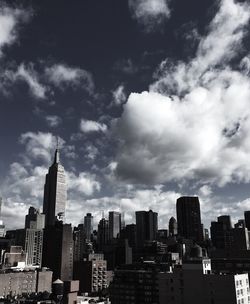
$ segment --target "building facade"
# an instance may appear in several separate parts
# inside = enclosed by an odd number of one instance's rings
[[[156,240],[157,236],[158,226],[158,214],[156,213],[151,210],[147,211],[137,211],[136,214],[136,237],[137,247],[139,251],[143,248],[145,241],[151,241]]]
[[[187,239],[191,239],[196,242],[202,242],[203,240],[203,231],[201,222],[200,205],[198,197],[191,197],[185,196],[177,199],[176,210],[177,208],[178,235]]]

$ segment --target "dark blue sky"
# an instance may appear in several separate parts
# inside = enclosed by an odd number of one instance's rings
[[[68,199],[67,220],[76,224],[81,221],[85,213],[93,212],[98,222],[102,210],[125,210],[127,222],[133,221],[134,210],[153,208],[160,216],[160,227],[166,228],[168,219],[175,214],[175,202],[179,195],[200,195],[204,222],[208,227],[210,221],[220,215],[230,213],[235,220],[243,215],[243,211],[250,208],[249,194],[250,112],[250,87],[249,83],[250,61],[249,48],[247,44],[250,13],[249,1],[148,0],[77,0],[73,1],[59,0],[32,1],[0,2],[0,58],[1,62],[0,109],[0,193],[4,200],[3,217],[8,227],[19,227],[23,224],[25,212],[31,204],[40,208],[42,204],[44,178],[56,146],[56,136],[60,136],[62,161],[68,176]]]

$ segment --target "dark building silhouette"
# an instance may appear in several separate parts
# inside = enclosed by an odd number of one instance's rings
[[[43,266],[48,267],[53,271],[53,279],[57,279],[59,278],[64,281],[72,280],[73,270],[73,237],[71,224],[64,224],[59,221],[53,226],[49,226],[45,228],[44,233],[43,259]]]
[[[232,229],[231,217],[228,215],[221,215],[223,216],[219,216],[217,219],[218,222],[223,224],[224,230],[228,230]]]
[[[235,223],[234,227],[237,228],[246,228],[245,221],[244,219],[239,219],[237,223]]]
[[[93,217],[91,213],[87,213],[85,217],[84,218],[84,225],[86,237],[86,238],[89,242],[91,240],[91,236],[93,232]]]
[[[179,236],[189,239],[192,239],[193,241],[200,242],[203,240],[203,234],[201,220],[200,209],[200,205],[198,197],[191,197],[185,196],[177,199],[177,204],[176,206],[177,210],[177,214],[178,232]]]
[[[226,231],[227,231],[224,226],[222,222],[217,222],[213,221],[215,222],[211,222],[211,226],[210,230],[212,243],[213,244],[215,248],[220,249],[225,249],[226,243]]]
[[[244,214],[245,221],[245,225],[249,232],[250,230],[250,211],[245,211]]]
[[[118,238],[120,239],[115,239],[109,240],[108,244],[104,246],[103,251],[105,259],[107,262],[107,266],[108,270],[114,270],[117,266],[125,264],[131,264],[132,262],[132,249],[129,245],[127,239],[122,239]]]
[[[80,261],[74,263],[74,278],[80,282],[79,290],[81,294],[84,292],[95,293],[99,292],[107,287],[107,262],[104,258],[103,254],[88,254],[84,260]]]
[[[78,227],[75,227],[73,232],[74,248],[74,261],[78,261],[82,260],[85,253],[86,235],[84,224],[79,224]]]
[[[146,241],[151,241],[156,240],[157,236],[158,226],[158,214],[156,213],[151,210],[149,211],[137,211],[136,214],[136,234],[137,248],[143,248],[145,240]]]
[[[136,248],[136,225],[134,224],[127,224],[123,230],[122,228],[121,234],[121,238],[124,239],[128,239],[129,246],[134,249]]]
[[[211,222],[211,226],[210,230],[211,234],[211,239],[213,244],[215,248],[220,249],[224,249],[229,248],[232,246],[233,238],[232,233],[230,232],[232,228],[231,219],[229,215],[222,215],[217,218],[217,222]]]
[[[119,212],[114,211],[110,211],[109,214],[109,237],[110,239],[115,238],[120,235],[121,225],[121,213]]]
[[[56,149],[55,154],[54,161],[52,165],[50,166],[48,174],[46,176],[44,191],[43,212],[45,215],[45,220],[46,226],[53,225],[56,220],[64,220],[65,213],[65,209],[67,197],[66,181],[65,177],[64,168],[60,162],[59,155],[59,151],[60,150]]]
[[[173,217],[171,217],[169,221],[169,235],[172,236],[177,235],[178,232],[177,227],[177,222],[175,218]]]
[[[107,244],[108,244],[110,238],[109,235],[109,221],[107,219],[103,218],[102,218],[99,223],[98,225],[97,238],[97,243],[98,249],[99,251],[103,251],[104,246]]]

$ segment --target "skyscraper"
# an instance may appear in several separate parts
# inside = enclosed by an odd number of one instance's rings
[[[177,203],[176,206],[177,210],[177,214],[178,232],[179,236],[199,242],[203,241],[203,234],[201,220],[200,209],[200,205],[198,197],[191,197],[185,196],[177,199]]]
[[[151,210],[147,211],[137,211],[136,214],[136,234],[137,246],[138,248],[142,248],[144,246],[144,242],[147,241],[151,241],[156,240],[157,236],[158,224],[158,214],[156,213]]]
[[[73,236],[71,224],[64,224],[59,221],[53,226],[49,226],[45,228],[44,232],[43,255],[43,266],[48,267],[53,271],[53,279],[59,278],[63,281],[67,281],[72,280],[73,274]]]
[[[64,167],[61,165],[59,157],[59,149],[56,149],[55,153],[54,162],[50,167],[47,176],[46,174],[46,179],[44,189],[44,193],[43,212],[45,215],[45,222],[46,226],[50,225],[54,225],[55,221],[58,220],[64,221],[65,209],[67,197],[66,181],[65,176]]]
[[[232,229],[231,218],[229,215],[222,215],[217,218],[218,222],[222,223],[224,228],[224,230],[228,230]]]
[[[91,213],[87,213],[85,217],[84,218],[84,225],[86,237],[86,238],[89,242],[91,240],[91,236],[93,232],[93,217]]]
[[[39,210],[31,206],[29,209],[28,213],[25,217],[25,228],[36,229],[44,229],[45,223],[45,215],[39,212]]]
[[[45,220],[45,216],[39,212],[40,211],[34,208],[35,207],[30,207],[29,210],[28,215],[26,215],[25,220],[25,235],[24,248],[27,255],[27,265],[38,265],[41,267],[42,263],[42,259],[43,237],[43,232]]]
[[[102,251],[105,245],[108,244],[109,240],[109,221],[104,218],[102,218],[99,223],[98,226],[97,238],[98,250],[101,251]]]
[[[120,212],[110,211],[109,214],[109,235],[110,239],[117,238],[117,237],[120,233],[121,227],[121,214]]]

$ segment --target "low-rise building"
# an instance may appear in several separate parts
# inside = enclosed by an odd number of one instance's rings
[[[211,268],[211,263],[209,259],[203,259],[185,262],[183,265],[168,266],[167,264],[159,264],[146,262],[139,264],[128,265],[116,270],[113,282],[111,285],[111,304],[139,304],[143,303],[160,304],[170,303],[173,304],[234,304],[250,304],[250,299],[248,274],[218,274],[212,273]]]

